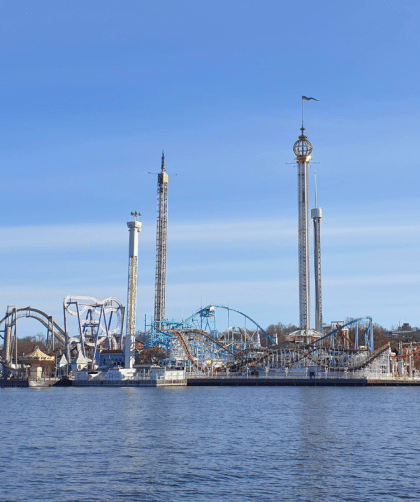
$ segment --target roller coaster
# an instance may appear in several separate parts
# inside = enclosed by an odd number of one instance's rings
[[[18,319],[27,318],[31,318],[36,320],[42,324],[47,330],[47,342],[51,341],[54,337],[59,343],[63,345],[65,344],[66,336],[65,332],[53,319],[53,318],[41,310],[30,307],[18,308],[20,309],[9,308],[4,317],[0,321],[0,332],[0,337],[4,338],[6,329],[16,329],[16,324]]]
[[[118,299],[111,297],[101,301],[93,297],[83,296],[68,296],[63,300],[64,322],[63,329],[53,318],[41,310],[30,307],[18,308],[9,307],[5,315],[0,321],[0,337],[4,339],[4,360],[7,364],[11,358],[12,339],[17,340],[17,320],[25,318],[34,319],[47,329],[46,344],[48,349],[61,348],[65,354],[67,361],[71,361],[72,353],[82,353],[84,357],[92,360],[97,348],[122,350],[124,343],[123,337],[124,315],[125,309]],[[69,336],[70,315],[76,318],[75,336]]]
[[[208,305],[181,322],[160,322],[157,330],[152,322],[148,346],[160,345],[169,351],[170,357],[176,364],[189,366],[192,370],[206,374],[226,372],[230,374],[259,369],[286,371],[299,368],[315,367],[319,370],[338,371],[359,371],[371,365],[385,353],[391,352],[388,344],[374,351],[372,318],[368,317],[354,319],[343,325],[337,324],[336,328],[325,335],[312,331],[309,336],[304,336],[301,331],[293,332],[281,340],[268,334],[261,326],[245,314],[225,306],[215,305]],[[354,332],[352,341],[347,335],[351,328]]]
[[[160,321],[158,325],[151,323],[151,329],[142,335],[147,347],[164,347],[169,355],[167,362],[186,367],[192,372],[203,374],[238,374],[255,370],[285,372],[295,369],[317,368],[317,371],[360,371],[380,360],[383,355],[390,352],[389,344],[374,351],[372,320],[370,316],[354,319],[322,336],[302,337],[300,332],[294,332],[281,339],[268,333],[254,320],[240,311],[221,305],[208,305],[181,321]],[[92,297],[79,297],[67,296],[63,302],[64,328],[44,312],[31,307],[19,308],[9,308],[5,316],[0,321],[0,337],[5,339],[6,354],[10,353],[11,341],[16,334],[18,320],[24,318],[36,319],[47,331],[47,346],[60,347],[69,362],[75,353],[82,353],[84,357],[93,361],[97,349],[122,350],[124,345],[123,332],[124,308],[118,299],[110,298],[100,301]],[[70,316],[75,317],[77,334],[69,335]],[[352,340],[348,336],[348,329],[353,329]]]

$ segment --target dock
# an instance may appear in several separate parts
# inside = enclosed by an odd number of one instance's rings
[[[214,377],[197,377],[187,379],[187,386],[309,386],[313,387],[317,386],[338,387],[376,387],[399,386],[420,386],[420,379],[407,379],[403,378],[397,379],[393,378],[389,379],[348,378],[275,378],[255,377],[251,378],[243,377],[226,377],[222,378]]]

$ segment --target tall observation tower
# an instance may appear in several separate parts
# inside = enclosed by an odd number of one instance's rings
[[[315,192],[315,207],[311,211],[311,215],[314,225],[314,264],[315,286],[315,328],[317,332],[322,333],[323,322],[322,315],[322,294],[321,271],[321,243],[320,234],[322,215],[322,209],[318,207],[317,186]]]
[[[298,249],[299,271],[299,300],[300,330],[304,332],[303,335],[307,335],[310,328],[310,295],[309,272],[309,225],[308,202],[308,165],[311,159],[312,146],[305,134],[305,129],[303,125],[303,111],[302,114],[302,121],[301,134],[298,139],[294,144],[293,149],[296,156],[298,176]],[[302,102],[302,111],[303,109],[303,100]]]
[[[157,198],[157,218],[156,241],[156,263],[155,286],[155,296],[154,319],[155,323],[161,321],[165,318],[166,288],[166,268],[167,246],[167,227],[168,205],[168,175],[165,171],[165,161],[164,152],[162,152],[162,158],[161,171],[158,175]]]
[[[137,305],[138,268],[138,235],[143,224],[135,219],[141,214],[136,212],[131,214],[133,217],[133,221],[128,222],[127,225],[129,229],[129,255],[127,309],[128,309],[126,335],[125,354],[125,368],[129,369],[133,369],[135,350],[136,311]]]

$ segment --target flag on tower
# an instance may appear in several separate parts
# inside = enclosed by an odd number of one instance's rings
[[[302,96],[302,100],[306,100],[307,101],[312,100],[319,101],[318,99],[311,97]]]

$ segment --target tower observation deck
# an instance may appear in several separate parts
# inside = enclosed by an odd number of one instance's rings
[[[163,151],[162,156],[161,171],[158,175],[157,196],[157,217],[156,240],[156,262],[155,285],[155,293],[154,322],[162,321],[165,317],[166,289],[166,269],[167,247],[167,227],[168,205],[168,175],[165,171],[165,157]]]

